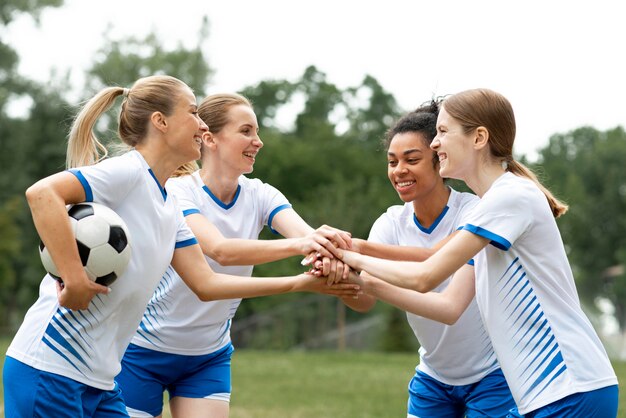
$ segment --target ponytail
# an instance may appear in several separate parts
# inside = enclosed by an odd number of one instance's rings
[[[542,185],[533,171],[521,163],[512,159],[506,161],[507,171],[518,176],[527,178],[533,181],[544,194],[548,201],[551,210],[554,217],[557,218],[566,213],[568,209],[568,205],[556,198],[547,188]]]
[[[66,168],[72,168],[94,164],[105,158],[108,154],[107,148],[101,143],[95,135],[93,129],[98,118],[111,107],[117,97],[123,94],[124,89],[120,87],[109,87],[104,89],[86,103],[76,117],[69,132],[66,159]]]
[[[176,169],[172,175],[172,177],[181,177],[186,175],[190,175],[192,174],[199,169],[199,167],[196,161],[193,161],[186,163],[178,168],[179,169]]]

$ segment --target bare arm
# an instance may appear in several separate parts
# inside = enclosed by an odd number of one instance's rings
[[[361,283],[365,292],[370,295],[410,313],[450,325],[456,323],[474,297],[475,292],[474,269],[469,265],[465,265],[457,271],[444,291],[440,293],[435,292],[421,293],[416,291],[395,286],[366,274],[362,274]]]
[[[26,196],[32,215],[34,224],[41,239],[48,250],[64,284],[58,291],[59,305],[75,310],[87,308],[92,298],[99,293],[108,293],[108,288],[91,281],[87,276],[81,262],[76,245],[67,245],[75,242],[67,212],[66,205],[85,201],[84,190],[78,179],[72,174],[68,172],[61,172],[43,179],[28,188]]]
[[[363,289],[361,289],[361,293],[356,297],[345,297],[341,298],[343,303],[347,306],[353,310],[357,312],[364,313],[369,311],[375,306],[377,299],[376,295],[374,294],[363,293]],[[365,272],[360,272],[361,277],[367,276],[371,277]],[[359,281],[360,285],[364,285],[364,281]]]
[[[432,290],[467,263],[471,258],[487,245],[489,241],[485,238],[476,235],[466,231],[460,231],[429,258],[423,262],[401,261],[386,260],[363,255],[350,251],[342,251],[342,260],[353,268],[359,271],[364,270],[368,273],[380,279],[397,286],[422,292],[427,292]]]
[[[354,251],[364,255],[391,260],[418,261],[423,261],[432,255],[436,250],[432,248],[403,246],[379,243],[369,241],[360,239],[353,239],[354,245]]]
[[[350,236],[345,232],[324,226],[315,230],[308,225],[293,209],[284,209],[274,217],[274,227],[287,239],[263,240],[228,238],[224,237],[217,227],[216,227],[202,215],[198,213],[192,214],[186,217],[186,221],[196,236],[204,253],[222,265],[256,265],[283,259],[291,256],[302,255],[308,255],[313,252],[319,252],[331,257],[332,255],[328,248],[335,250],[331,240],[340,239],[345,248],[349,248],[345,242]]]
[[[353,250],[364,255],[391,260],[414,261],[423,261],[427,259],[446,243],[458,231],[456,231],[430,248],[422,247],[404,246],[380,243],[354,238],[353,241]]]
[[[285,277],[245,277],[228,275],[214,272],[206,262],[199,245],[192,245],[186,247],[175,249],[171,264],[187,285],[202,301],[209,301],[223,299],[256,297],[302,291],[323,293],[346,297],[353,297],[358,293],[359,285],[347,283],[340,283],[328,288],[324,281],[312,275],[307,274]]]

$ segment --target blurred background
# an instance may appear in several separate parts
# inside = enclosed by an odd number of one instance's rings
[[[0,334],[6,346],[35,298],[44,272],[37,252],[38,240],[24,196],[25,189],[40,178],[64,169],[66,134],[79,104],[103,87],[113,85],[128,87],[139,77],[162,72],[180,78],[193,88],[199,100],[212,92],[237,91],[251,98],[261,126],[260,135],[265,144],[250,175],[279,188],[312,227],[327,224],[350,231],[355,237],[366,238],[373,221],[391,205],[401,203],[386,176],[386,157],[379,140],[397,117],[434,97],[476,87],[490,87],[510,98],[518,118],[516,157],[535,169],[544,183],[571,207],[569,212],[558,220],[583,304],[615,362],[626,361],[626,138],[623,99],[626,89],[622,42],[626,31],[607,1],[594,2],[593,9],[581,2],[524,2],[524,8],[492,2],[441,2],[437,7],[418,2],[333,2],[295,6],[288,2],[212,2],[119,1],[3,0],[0,6]],[[244,300],[231,327],[237,349],[294,351],[383,352],[412,353],[409,369],[417,363],[417,343],[402,312],[379,302],[367,315],[353,312],[333,298],[303,293]],[[255,275],[286,275],[303,271],[297,258],[255,267]],[[117,105],[98,125],[98,138],[116,142]],[[261,238],[274,238],[267,230]]]

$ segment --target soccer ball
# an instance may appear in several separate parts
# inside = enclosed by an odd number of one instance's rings
[[[71,206],[68,211],[69,217],[82,263],[89,278],[99,284],[108,286],[116,280],[123,273],[127,266],[131,255],[130,235],[127,226],[120,216],[108,207],[95,203],[86,202]],[[44,267],[51,276],[62,283],[62,281],[46,247],[40,242],[40,256]]]

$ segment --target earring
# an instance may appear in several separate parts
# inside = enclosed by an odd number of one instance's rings
[[[508,168],[508,162],[505,160],[504,159],[501,163],[501,165],[502,169],[506,171]]]

